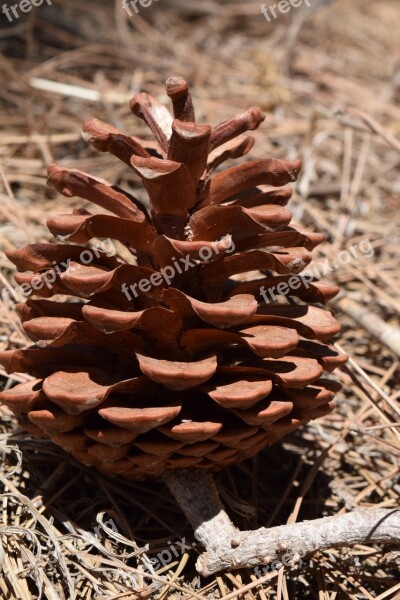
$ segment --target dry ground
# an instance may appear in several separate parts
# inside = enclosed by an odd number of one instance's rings
[[[324,231],[328,238],[316,259],[337,266],[330,276],[342,285],[342,297],[334,305],[344,330],[338,344],[353,358],[339,376],[344,385],[335,414],[312,423],[277,446],[218,476],[221,493],[235,522],[243,528],[280,524],[369,506],[397,507],[399,503],[400,412],[399,355],[400,145],[400,5],[398,0],[312,0],[313,9],[293,9],[290,14],[268,25],[255,1],[161,0],[129,19],[118,1],[54,0],[10,24],[0,15],[0,250],[50,238],[44,226],[47,214],[83,203],[65,200],[46,188],[45,165],[52,161],[79,168],[135,189],[139,183],[126,169],[104,155],[95,154],[80,138],[80,123],[92,114],[138,136],[143,132],[126,101],[138,90],[147,90],[164,100],[162,81],[172,73],[184,75],[192,84],[199,120],[214,124],[251,105],[258,104],[268,113],[251,157],[302,157],[305,165],[291,205],[296,219],[311,228]],[[102,599],[166,598],[313,599],[323,600],[400,598],[400,575],[394,557],[380,547],[364,546],[320,553],[307,560],[297,569],[257,575],[253,570],[227,573],[206,581],[197,576],[194,565],[199,549],[176,504],[161,483],[120,483],[81,467],[48,442],[34,439],[18,430],[14,419],[2,408],[1,447],[2,452],[0,533],[1,599]],[[22,347],[27,342],[11,304],[2,301],[0,316],[0,349]],[[338,253],[368,239],[374,251],[344,263],[346,255]],[[1,287],[12,286],[12,266],[1,254]],[[147,558],[159,555],[168,563],[151,571]],[[1,372],[2,383],[10,387],[16,380]]]

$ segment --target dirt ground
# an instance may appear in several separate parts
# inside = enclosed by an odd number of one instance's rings
[[[342,293],[330,304],[344,328],[336,343],[352,358],[338,376],[344,386],[335,413],[311,423],[251,460],[216,475],[219,489],[231,517],[242,530],[337,514],[359,507],[399,507],[400,408],[400,298],[400,68],[400,0],[313,0],[267,21],[257,1],[157,0],[130,16],[119,1],[53,0],[10,19],[0,11],[0,289],[13,291],[13,269],[3,252],[12,247],[52,239],[44,224],[49,214],[87,205],[84,200],[65,198],[46,187],[46,166],[50,161],[89,172],[129,188],[144,199],[138,179],[121,164],[87,146],[80,136],[82,122],[93,115],[132,135],[145,136],[145,129],[129,110],[129,98],[141,89],[167,103],[163,82],[171,74],[183,75],[191,84],[198,122],[215,124],[252,105],[259,105],[268,116],[257,134],[251,158],[303,158],[303,168],[290,205],[296,222],[326,234],[327,240],[315,254],[316,265],[330,264],[328,278],[339,283]],[[24,434],[4,406],[1,410],[1,428],[0,597],[6,599],[92,600],[131,599],[272,599],[285,600],[400,599],[399,556],[379,546],[363,545],[317,553],[294,568],[265,573],[246,569],[203,580],[194,568],[200,550],[176,503],[161,482],[128,483],[106,478],[80,465],[49,442]],[[5,293],[0,303],[0,350],[24,347],[28,340]],[[2,384],[9,387],[25,377],[0,372]],[[156,558],[155,568],[149,567],[149,558]]]

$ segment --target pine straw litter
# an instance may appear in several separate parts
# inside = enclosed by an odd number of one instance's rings
[[[296,221],[326,234],[327,241],[315,255],[316,265],[329,265],[329,278],[339,283],[343,293],[332,303],[344,328],[336,346],[352,356],[340,375],[344,387],[334,414],[314,422],[252,459],[217,475],[220,493],[235,523],[242,529],[291,523],[364,507],[398,507],[400,490],[399,315],[400,191],[400,80],[397,0],[314,1],[313,10],[296,10],[268,25],[257,2],[197,2],[163,0],[130,19],[117,3],[71,0],[63,5],[42,6],[0,31],[0,250],[51,239],[44,225],[47,215],[60,209],[62,200],[46,186],[45,164],[54,161],[91,172],[140,193],[139,181],[117,163],[93,152],[80,138],[80,123],[92,115],[139,136],[145,133],[129,111],[127,100],[140,89],[157,94],[162,80],[174,73],[188,77],[196,97],[199,121],[216,123],[256,103],[268,114],[250,157],[303,158],[303,170],[290,205]],[[400,599],[399,550],[366,545],[327,551],[304,559],[295,569],[267,566],[264,571],[236,571],[205,580],[194,571],[195,558],[201,550],[174,500],[161,482],[122,482],[104,477],[78,464],[47,440],[34,439],[17,429],[16,421],[3,406],[1,410],[1,452],[0,597],[6,599],[92,600],[141,599],[320,599]],[[9,349],[27,344],[12,304],[3,294],[0,306],[0,348]],[[12,267],[2,253],[0,286],[13,292]],[[365,239],[372,245],[370,256],[350,253]],[[6,388],[25,378],[1,373]],[[69,210],[83,202],[71,198]]]

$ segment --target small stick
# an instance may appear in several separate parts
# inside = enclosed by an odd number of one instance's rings
[[[398,356],[400,356],[400,330],[384,322],[381,317],[371,312],[370,306],[365,305],[361,305],[351,299],[346,297],[342,297],[335,302],[336,306],[368,331],[383,344],[387,346],[391,350]]]
[[[123,105],[130,100],[132,94],[125,92],[116,92],[112,90],[98,91],[100,90],[86,88],[69,84],[44,79],[35,77],[32,77],[29,82],[30,86],[36,89],[69,97],[74,97],[93,102],[99,102],[103,100],[118,105]]]
[[[210,473],[202,470],[190,469],[179,471],[175,470],[165,471],[164,479],[195,531],[195,536],[207,550],[197,559],[196,568],[202,576],[209,576],[225,569],[233,570],[271,564],[274,561],[287,559],[287,563],[298,562],[300,557],[333,547],[352,546],[356,544],[379,543],[395,545],[400,544],[400,509],[378,509],[357,510],[344,514],[267,529],[263,528],[253,531],[240,531],[233,524],[223,507],[214,481]]]

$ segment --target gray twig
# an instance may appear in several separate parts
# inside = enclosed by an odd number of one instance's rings
[[[165,481],[194,529],[196,539],[202,543],[206,550],[197,560],[197,569],[202,576],[209,576],[222,570],[248,568],[269,564],[286,556],[285,564],[296,563],[300,557],[333,547],[352,546],[356,544],[377,543],[400,545],[400,509],[378,509],[356,510],[343,515],[334,516],[271,528],[263,528],[253,531],[240,531],[233,524],[222,506],[215,483],[211,475],[207,471],[191,469],[179,471],[175,470],[167,471],[164,476]]]

